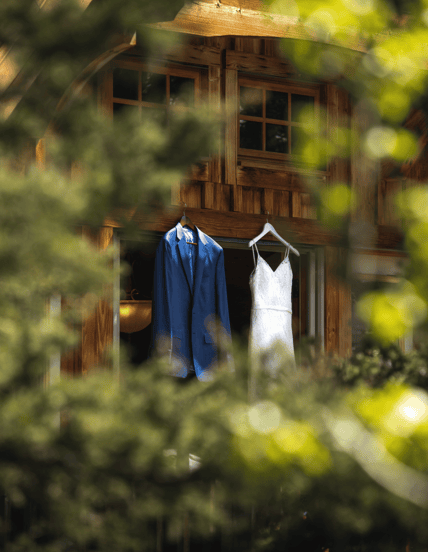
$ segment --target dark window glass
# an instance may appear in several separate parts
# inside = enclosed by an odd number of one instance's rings
[[[117,103],[113,103],[113,115],[117,117],[118,114],[127,116],[129,114],[134,114],[137,118],[139,115],[138,106],[125,104]]]
[[[262,139],[262,123],[252,121],[240,120],[240,147],[242,148],[256,150],[263,150]]]
[[[165,104],[166,102],[166,75],[162,74],[150,73],[142,72],[141,76],[142,80],[142,101],[154,103]]]
[[[266,124],[266,151],[272,152],[283,153],[285,154],[289,153],[288,144],[288,126],[282,125]]]
[[[263,96],[262,89],[256,88],[242,87],[241,85],[240,90],[240,113],[244,115],[262,117],[263,115],[263,110],[262,106]]]
[[[284,120],[288,120],[288,93],[285,93],[277,91],[266,91],[266,117],[272,119]]]
[[[194,106],[194,79],[170,75],[170,105]]]
[[[291,120],[294,122],[298,122],[299,116],[300,111],[304,108],[311,112],[312,118],[314,113],[314,97],[305,95],[291,94]]]
[[[131,70],[120,68],[115,68],[113,72],[113,97],[127,99],[138,100],[138,71]]]

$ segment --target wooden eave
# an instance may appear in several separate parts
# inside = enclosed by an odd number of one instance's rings
[[[148,24],[153,28],[195,35],[211,37],[218,36],[239,36],[295,39],[321,42],[314,31],[309,30],[296,16],[283,15],[262,11],[227,5],[221,2],[215,3],[197,0],[187,4],[182,8],[173,21]],[[363,42],[357,38],[350,38],[348,49],[360,51],[366,51]],[[331,44],[335,44],[332,40]]]

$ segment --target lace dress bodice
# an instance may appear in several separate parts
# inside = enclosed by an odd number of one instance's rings
[[[294,350],[292,328],[292,309],[291,292],[293,276],[288,254],[275,270],[260,256],[257,247],[253,245],[253,257],[255,247],[257,252],[257,263],[254,256],[255,268],[250,277],[250,286],[252,297],[252,304],[250,328],[249,351],[255,368],[261,367],[274,376],[283,365],[288,364],[295,366],[294,359]]]

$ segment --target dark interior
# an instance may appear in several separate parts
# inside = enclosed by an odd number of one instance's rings
[[[254,268],[253,256],[250,249],[237,249],[224,247],[224,256],[229,312],[232,336],[240,340],[245,348],[248,344],[248,337],[251,309],[251,293],[249,285],[249,277]],[[130,269],[130,273],[122,279],[121,286],[122,294],[121,298],[131,299],[131,290],[133,299],[152,299],[155,255],[157,242],[149,242],[145,244],[134,242],[122,242],[122,262],[127,263]],[[143,330],[138,332],[120,334],[121,344],[126,344],[130,353],[132,364],[139,365],[148,358],[152,335],[152,324]],[[292,301],[293,315],[293,332],[295,344],[299,338],[299,320],[303,336],[306,332],[306,316],[300,317],[299,308],[299,259],[293,255],[290,255],[293,273]],[[274,271],[281,262],[281,252],[263,251],[259,249],[260,255],[266,260]],[[306,301],[302,301],[302,315],[306,311],[305,307]],[[304,267],[305,256],[301,255],[301,260]],[[302,277],[304,271],[300,270]]]

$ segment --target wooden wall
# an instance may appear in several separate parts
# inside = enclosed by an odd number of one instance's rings
[[[336,261],[346,253],[340,247],[340,236],[318,225],[310,188],[306,184],[308,177],[313,185],[327,186],[334,181],[348,183],[361,197],[360,205],[353,215],[353,222],[357,224],[363,222],[374,227],[372,243],[365,246],[384,248],[400,246],[401,234],[391,226],[398,224],[393,205],[393,194],[407,185],[406,176],[394,178],[364,157],[364,152],[353,147],[351,159],[334,158],[323,171],[301,171],[285,161],[240,155],[238,149],[238,74],[256,75],[260,79],[279,78],[302,83],[304,79],[289,62],[280,55],[277,40],[251,37],[205,37],[189,36],[185,45],[169,52],[166,58],[155,60],[159,65],[188,64],[202,68],[202,91],[212,112],[225,117],[225,124],[220,136],[223,140],[216,151],[190,169],[186,178],[171,188],[171,210],[159,218],[145,217],[140,220],[141,225],[152,230],[166,231],[175,224],[183,205],[187,205],[187,212],[194,222],[210,235],[250,239],[262,229],[268,212],[272,221],[292,243],[321,245],[325,247],[326,268],[325,277],[325,350],[346,356],[350,354],[352,344],[351,325],[351,297],[349,287],[338,279],[335,271]],[[325,108],[328,137],[337,141],[339,126],[361,133],[369,123],[366,113],[354,110],[346,92],[332,83],[315,83],[306,81],[304,85],[318,87],[321,106]],[[106,345],[112,341],[112,315],[110,306],[101,304],[93,319],[82,324],[82,352],[71,363],[75,372],[85,373],[93,363],[98,362]],[[108,67],[100,75],[98,97],[101,109],[107,114],[112,113],[112,79]],[[115,220],[110,219],[96,241],[98,247],[103,247],[111,238]],[[132,52],[137,58],[139,54],[137,46]],[[413,175],[415,168],[411,166],[407,171]],[[139,220],[137,212],[134,219]]]

